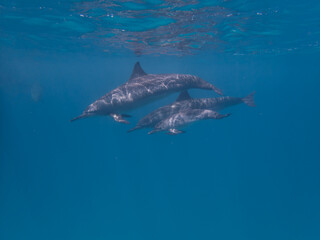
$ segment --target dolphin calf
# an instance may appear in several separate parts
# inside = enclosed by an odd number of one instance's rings
[[[182,91],[187,89],[194,88],[213,90],[218,94],[222,95],[221,91],[213,85],[194,75],[182,74],[147,74],[141,67],[139,61],[135,65],[131,76],[127,82],[106,94],[88,106],[81,115],[71,120],[72,121],[79,119],[97,115],[108,115],[114,118],[115,121],[123,123],[130,123],[123,118],[131,116],[123,113],[126,111],[140,106],[158,98],[162,97],[174,92]]]
[[[136,126],[128,131],[129,132],[139,129],[146,128],[153,128],[156,124],[174,114],[186,109],[208,109],[218,111],[230,106],[239,104],[244,103],[249,106],[255,106],[253,97],[255,93],[254,92],[243,98],[235,97],[229,97],[229,96],[213,98],[203,98],[195,99],[191,98],[187,90],[182,91],[176,101],[171,104],[161,107],[150,113],[144,117],[138,122]]]
[[[206,109],[186,109],[172,115],[156,124],[153,130],[148,133],[148,134],[152,134],[156,132],[168,130],[167,134],[171,135],[175,135],[179,134],[184,133],[184,131],[176,129],[178,128],[187,125],[187,124],[201,120],[210,119],[219,119],[230,116],[230,114],[226,114],[222,115],[214,111]]]

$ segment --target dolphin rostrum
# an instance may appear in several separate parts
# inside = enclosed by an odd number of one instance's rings
[[[138,122],[136,126],[128,131],[129,132],[139,129],[146,128],[152,128],[161,121],[169,117],[174,114],[186,109],[208,109],[218,111],[230,106],[239,104],[244,103],[251,107],[255,106],[253,95],[254,97],[254,92],[243,98],[235,97],[229,97],[229,96],[213,98],[204,98],[194,99],[190,97],[187,90],[183,90],[180,94],[176,101],[171,104],[161,107],[150,113],[144,117]]]
[[[166,96],[171,93],[185,90],[193,88],[212,90],[221,95],[223,94],[220,89],[196,76],[185,74],[146,74],[137,61],[130,78],[127,82],[106,94],[88,106],[81,115],[71,120],[72,121],[90,116],[101,115],[108,115],[114,118],[115,121],[125,123],[130,123],[123,117],[130,117],[130,115],[122,114],[124,112],[142,105],[160,97]]]
[[[148,133],[148,134],[152,134],[156,132],[168,130],[167,134],[172,135],[176,135],[182,133],[184,133],[184,131],[176,129],[178,128],[187,125],[187,124],[201,120],[212,119],[219,119],[230,116],[230,114],[224,114],[222,115],[214,111],[206,109],[186,109],[184,110],[179,111],[181,112],[176,113],[165,119],[156,124],[153,130]]]

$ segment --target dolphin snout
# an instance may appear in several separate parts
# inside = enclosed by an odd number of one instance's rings
[[[87,117],[87,114],[84,113],[70,120],[70,122],[74,122],[73,121]]]

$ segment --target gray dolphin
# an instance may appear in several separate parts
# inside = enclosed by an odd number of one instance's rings
[[[101,115],[108,115],[114,118],[115,121],[125,123],[130,123],[123,117],[129,117],[129,115],[121,113],[140,106],[158,98],[163,97],[171,93],[193,88],[212,90],[221,95],[222,95],[222,91],[211,84],[194,75],[182,74],[146,74],[137,61],[134,67],[133,71],[129,80],[124,84],[111,91],[88,106],[81,115],[71,120],[72,121],[90,116]]]
[[[176,129],[178,128],[197,121],[209,119],[219,119],[230,116],[230,114],[224,114],[222,115],[214,111],[206,109],[186,109],[184,110],[179,111],[181,112],[176,113],[165,119],[156,124],[153,130],[148,133],[148,134],[152,134],[156,132],[168,130],[167,134],[174,135],[184,133],[184,131]]]
[[[182,91],[176,101],[171,104],[161,107],[150,113],[144,117],[138,122],[136,126],[128,131],[129,132],[139,129],[146,128],[153,128],[156,124],[174,114],[187,109],[208,109],[218,111],[230,106],[236,105],[242,103],[244,103],[249,106],[254,107],[255,105],[253,97],[255,93],[254,92],[243,98],[235,97],[229,97],[229,96],[213,98],[204,98],[194,99],[190,97],[189,93],[185,90],[186,91]]]

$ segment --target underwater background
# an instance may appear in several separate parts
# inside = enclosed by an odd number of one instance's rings
[[[0,1],[0,240],[19,239],[164,239],[313,240],[320,240],[320,110],[319,106],[320,46],[320,4],[317,0],[301,1],[255,1],[251,0],[181,1],[97,1],[25,1]],[[94,117],[70,123],[70,119],[80,114],[87,105],[128,80],[136,60],[147,73],[187,73],[196,75],[222,89],[226,96],[244,97],[255,90],[255,108],[241,104],[220,112],[233,114],[226,119],[197,122],[186,128],[186,134],[171,136],[162,133],[147,135],[146,129],[127,134],[127,130],[135,125],[140,118],[159,107],[174,101],[178,93],[129,112],[131,125],[120,124],[107,117]],[[189,90],[192,97],[218,97],[213,91]]]

